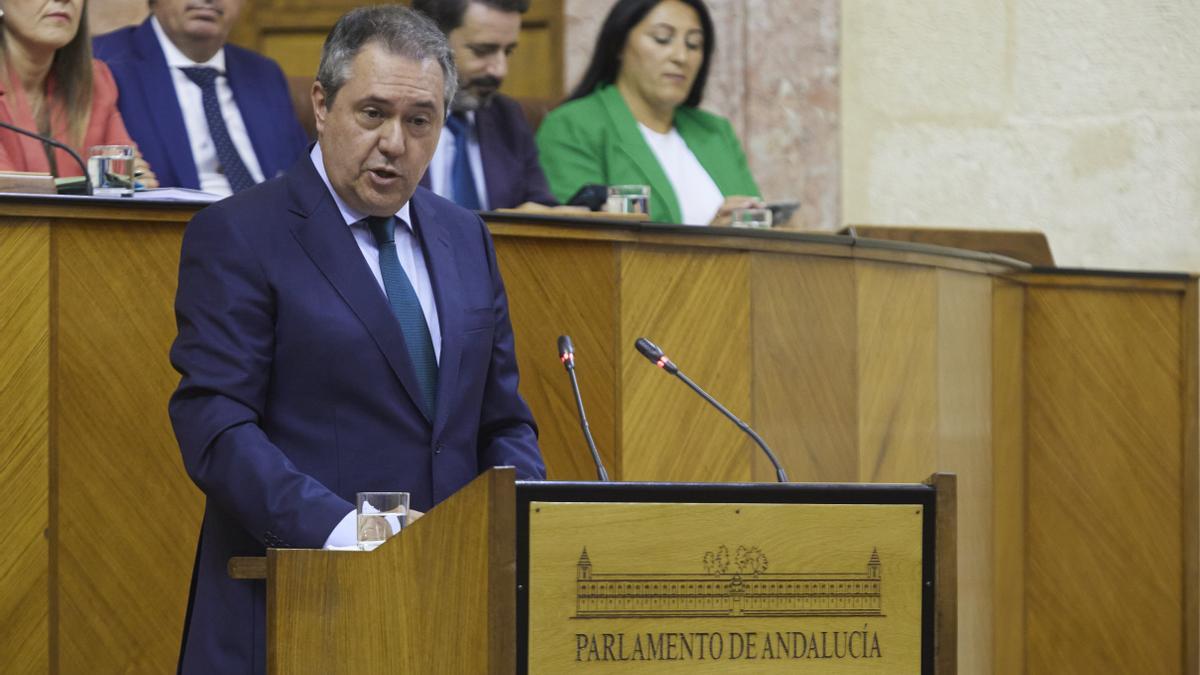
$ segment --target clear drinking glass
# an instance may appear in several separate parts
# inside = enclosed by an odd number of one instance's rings
[[[650,187],[645,185],[616,185],[607,187],[607,199],[604,210],[612,213],[631,214],[648,214],[649,209]]]
[[[133,196],[135,155],[133,147],[128,145],[102,145],[89,148],[88,157],[88,178],[91,183],[93,196],[120,196]]]
[[[731,224],[733,227],[754,228],[771,228],[773,219],[771,210],[766,208],[740,208],[732,210],[731,214],[732,220]]]
[[[369,551],[375,549],[390,537],[400,532],[405,525],[408,517],[410,495],[406,492],[359,492],[357,496],[357,539],[359,549]]]

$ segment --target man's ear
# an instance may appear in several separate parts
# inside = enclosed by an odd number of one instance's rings
[[[315,125],[318,136],[323,132],[327,110],[328,101],[325,90],[319,81],[314,81],[311,94]]]

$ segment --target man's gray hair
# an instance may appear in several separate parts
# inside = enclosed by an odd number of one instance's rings
[[[453,54],[445,36],[429,18],[407,7],[394,4],[353,9],[340,18],[325,40],[317,75],[317,79],[325,92],[327,109],[331,107],[338,92],[348,79],[351,63],[365,45],[376,41],[391,53],[418,61],[433,59],[441,66],[444,82],[444,98],[447,114],[457,88],[457,74],[453,59]]]

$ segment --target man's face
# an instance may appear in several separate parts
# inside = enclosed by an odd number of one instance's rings
[[[508,71],[508,58],[516,47],[521,25],[521,15],[516,12],[506,12],[472,1],[467,6],[461,25],[449,33],[448,40],[453,50],[458,71],[459,89],[453,103],[453,108],[460,111],[475,110],[487,104],[500,86]]]
[[[155,0],[151,7],[152,12],[159,21],[168,37],[175,43],[192,42],[211,42],[224,43],[242,8],[243,0]]]
[[[440,65],[433,59],[418,61],[392,53],[375,41],[362,48],[351,63],[348,79],[330,104],[320,83],[314,83],[312,97],[317,129],[327,175],[335,191],[350,207],[370,215],[383,216],[394,214],[409,200],[435,151],[444,121],[444,79]]]

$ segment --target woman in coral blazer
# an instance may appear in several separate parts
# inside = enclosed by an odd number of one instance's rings
[[[18,127],[55,138],[85,156],[88,147],[96,145],[134,145],[117,110],[117,88],[109,69],[102,62],[92,59],[90,38],[79,28],[87,23],[84,0],[69,0],[65,2],[37,3],[22,1],[5,3],[0,25],[3,47],[0,60],[0,120]],[[81,176],[82,170],[66,152],[46,146],[35,139],[0,128],[0,170],[50,173],[56,176]],[[148,166],[139,158],[140,182],[151,187],[158,185]]]

